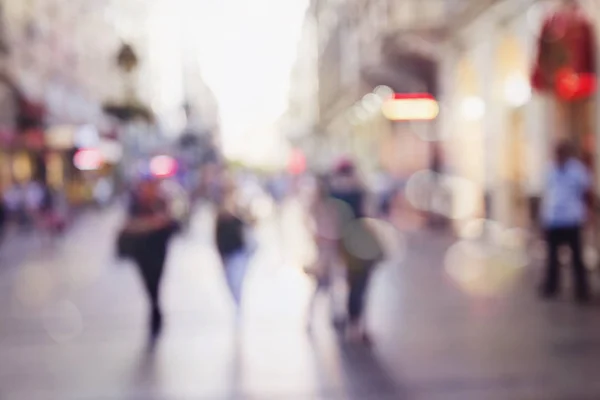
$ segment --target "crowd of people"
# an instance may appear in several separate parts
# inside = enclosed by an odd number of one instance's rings
[[[363,319],[365,297],[370,275],[377,264],[383,257],[383,251],[376,236],[364,220],[369,212],[367,193],[351,161],[347,160],[338,164],[329,174],[316,178],[309,200],[305,205],[308,227],[312,233],[317,254],[316,261],[304,269],[315,280],[315,291],[307,313],[307,329],[312,326],[312,311],[320,293],[329,293],[333,281],[344,276],[348,285],[347,316],[334,316],[333,321],[336,328],[344,327],[350,341],[368,343],[370,338]],[[150,307],[149,330],[152,343],[159,337],[164,323],[160,300],[160,287],[170,240],[179,229],[179,222],[169,214],[167,202],[160,189],[160,180],[149,178],[141,181],[132,193],[128,216],[118,237],[118,249],[121,256],[132,260],[139,270],[147,295]],[[255,217],[244,201],[240,201],[241,190],[235,179],[223,173],[218,180],[218,185],[213,181],[206,199],[217,205],[214,229],[214,243],[223,265],[224,278],[239,317],[242,313],[244,282],[255,246],[252,233]],[[289,193],[291,186],[290,181],[279,175],[269,184],[265,185],[275,204],[282,203]],[[362,246],[355,246],[358,240]]]
[[[311,330],[315,306],[322,295],[328,296],[331,301],[337,301],[331,288],[334,282],[344,279],[348,290],[344,315],[332,315],[333,327],[343,330],[351,342],[368,343],[372,340],[364,318],[366,295],[372,273],[386,255],[380,239],[368,221],[389,211],[389,190],[384,191],[387,195],[374,202],[351,160],[342,160],[328,173],[316,177],[305,210],[307,226],[312,234],[317,255],[313,263],[305,266],[305,271],[314,281],[315,289],[307,310],[307,329]],[[569,245],[572,254],[575,296],[581,302],[589,301],[590,291],[582,254],[582,230],[587,219],[586,208],[593,180],[587,169],[575,156],[567,142],[557,145],[555,163],[548,173],[541,214],[541,220],[548,248],[548,255],[541,293],[546,298],[554,297],[559,292],[559,247]],[[153,339],[158,338],[162,328],[163,316],[160,303],[160,288],[170,239],[179,229],[179,222],[171,216],[157,180],[147,178],[136,187],[131,199],[128,218],[118,239],[120,255],[133,260],[138,268],[148,295],[150,307],[150,332]],[[247,202],[238,200],[241,191],[235,179],[226,175],[221,175],[211,183],[207,197],[216,207],[216,220],[214,228],[214,242],[223,266],[224,278],[239,317],[243,309],[243,288],[255,245],[252,241],[251,231],[255,223],[254,216],[247,207]],[[276,204],[283,202],[291,187],[290,182],[279,177],[265,186]],[[330,310],[335,310],[334,304],[330,304]]]
[[[15,185],[4,191],[3,197],[0,202],[0,228],[4,234],[9,226],[12,225],[24,230],[35,230],[55,234],[59,233],[64,229],[65,221],[60,209],[60,200],[58,194],[53,191],[48,185],[38,180],[34,180],[25,184]]]

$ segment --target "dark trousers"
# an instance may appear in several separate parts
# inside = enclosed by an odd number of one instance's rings
[[[559,250],[561,246],[568,245],[572,253],[572,257],[575,291],[576,296],[580,299],[585,299],[589,294],[589,290],[586,269],[583,261],[581,235],[582,230],[580,226],[575,227],[557,228],[546,229],[546,237],[548,252],[548,258],[545,281],[543,289],[545,295],[555,295],[559,290]]]
[[[153,246],[148,246],[136,257],[136,262],[146,290],[153,318],[155,319],[160,318],[161,313],[160,302],[160,286],[163,274],[164,266],[166,258],[166,243],[153,243]]]
[[[353,271],[349,273],[348,280],[349,289],[348,304],[348,315],[350,323],[358,322],[362,316],[364,311],[365,299],[372,268],[366,267],[358,271]]]

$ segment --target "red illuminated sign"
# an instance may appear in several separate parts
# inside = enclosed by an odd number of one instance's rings
[[[417,99],[424,99],[435,100],[434,96],[430,94],[426,93],[396,93],[392,96],[394,100]]]
[[[439,106],[436,100],[431,94],[423,93],[395,93],[393,98],[385,102],[382,106],[382,112],[385,117],[392,121],[426,121],[435,119],[439,113]]]

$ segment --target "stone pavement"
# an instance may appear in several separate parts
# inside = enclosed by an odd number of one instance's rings
[[[368,316],[377,343],[370,349],[346,345],[330,331],[324,307],[320,308],[315,332],[308,336],[304,329],[304,314],[312,284],[300,269],[310,251],[297,206],[291,205],[284,210],[281,223],[262,221],[257,234],[259,246],[247,284],[242,330],[236,331],[218,260],[211,244],[211,211],[204,208],[196,216],[189,233],[173,241],[164,290],[167,317],[165,333],[154,354],[146,352],[145,337],[146,307],[135,269],[113,259],[114,234],[121,217],[119,209],[91,215],[74,229],[63,242],[35,251],[0,269],[0,400],[230,399],[428,399],[571,400],[600,398],[600,381],[596,377],[600,361],[600,320],[597,306],[578,307],[567,298],[553,303],[540,302],[534,294],[537,267],[516,256],[519,247],[507,239],[502,250],[415,229],[399,239],[397,258],[382,266],[373,277]]]

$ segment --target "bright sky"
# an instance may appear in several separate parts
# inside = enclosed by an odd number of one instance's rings
[[[179,16],[173,15],[175,1],[167,0],[155,14],[163,26],[170,26],[172,36],[182,26],[190,26],[187,37],[196,49],[204,78],[217,97],[220,109],[224,150],[228,156],[252,162],[283,155],[286,151],[281,137],[272,125],[286,109],[290,71],[297,55],[297,44],[300,37],[302,23],[308,0],[180,0]],[[157,32],[157,39],[161,36],[164,49],[173,48],[175,40],[169,40],[163,29]],[[181,94],[172,92],[173,100]],[[171,17],[164,17],[170,13]]]

